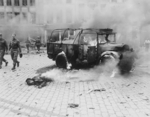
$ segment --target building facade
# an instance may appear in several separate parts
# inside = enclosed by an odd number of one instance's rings
[[[3,22],[4,22],[4,23],[1,23],[0,25],[4,25],[2,24],[6,25],[5,24],[5,21],[7,23],[12,20],[13,20],[13,19],[17,21],[17,23],[21,21],[28,22],[36,23],[36,4],[35,0],[0,0],[0,21]]]
[[[58,24],[61,28],[61,25],[65,25],[68,26],[68,24],[74,24],[83,22],[89,18],[92,13],[92,10],[94,10],[94,8],[99,7],[100,11],[101,10],[108,4],[117,4],[122,3],[126,0],[37,0],[37,23],[42,24],[50,25],[50,26],[54,25],[57,27]]]
[[[15,28],[15,32],[21,35],[19,38],[23,38],[21,37],[24,33],[24,35],[28,35],[34,34],[39,35],[43,34],[44,40],[46,40],[47,31],[55,28],[72,27],[77,27],[91,17],[93,10],[98,6],[100,10],[108,4],[111,3],[115,3],[113,4],[125,2],[123,1],[125,0],[0,0],[0,31],[7,37],[5,38],[10,38],[10,36],[14,31]],[[27,27],[27,25],[29,26],[31,27]]]
[[[21,21],[26,21],[30,23],[43,25],[44,24],[54,25],[57,24],[72,24],[76,22],[77,21],[83,21],[91,14],[89,14],[94,7],[98,6],[102,8],[105,7],[106,4],[111,3],[118,3],[123,1],[125,0],[0,0],[0,25],[1,25],[5,24],[2,22],[6,22],[6,23],[13,19],[17,20],[17,23]]]

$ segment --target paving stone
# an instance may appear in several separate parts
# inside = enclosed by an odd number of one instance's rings
[[[140,117],[146,116],[146,117],[150,115],[149,111],[150,107],[150,100],[149,102],[150,96],[149,91],[150,81],[147,76],[139,76],[127,78],[119,77],[120,78],[100,77],[99,80],[91,81],[83,80],[84,78],[82,77],[78,80],[68,80],[67,77],[68,72],[62,73],[64,80],[59,79],[55,82],[51,83],[47,86],[43,88],[39,89],[33,86],[27,86],[25,82],[26,78],[31,78],[41,73],[45,73],[45,72],[53,69],[55,62],[47,58],[47,55],[43,53],[40,57],[38,54],[27,54],[22,57],[24,58],[19,58],[20,63],[20,67],[15,70],[17,71],[11,72],[12,62],[9,55],[4,56],[9,62],[7,67],[3,66],[3,69],[0,70],[0,117],[2,116],[20,117],[49,117],[47,116],[56,117],[69,117],[86,117],[90,116],[99,117],[131,117],[135,116]],[[69,108],[67,104],[79,104],[78,108]],[[88,76],[90,71],[84,73],[84,76]],[[57,72],[61,72],[61,70],[55,68]],[[100,91],[103,87],[106,91]],[[57,77],[58,73],[53,73]],[[82,80],[82,82],[79,81]]]

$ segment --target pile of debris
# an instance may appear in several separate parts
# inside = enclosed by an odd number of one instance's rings
[[[44,77],[41,76],[41,75],[37,75],[39,76],[36,76],[32,78],[27,78],[26,81],[27,85],[30,86],[38,86],[36,87],[41,88],[46,86],[50,83],[53,82],[53,79],[48,78]]]

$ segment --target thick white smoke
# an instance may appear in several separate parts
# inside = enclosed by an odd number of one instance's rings
[[[128,1],[121,3],[108,3],[102,10],[98,5],[93,11],[93,13],[89,20],[85,20],[87,21],[81,26],[83,27],[90,28],[113,28],[118,34],[118,41],[121,42],[127,43],[137,48],[138,47],[143,43],[145,39],[149,38],[149,35],[145,35],[144,33],[148,33],[149,30],[150,16],[150,1],[146,0],[128,0]],[[148,30],[146,30],[147,28]]]
[[[137,67],[135,67],[135,72],[139,71],[139,67],[141,71],[142,70],[146,70],[141,68],[149,64],[147,61],[148,61],[150,57],[149,54],[140,46],[143,46],[145,39],[149,39],[150,37],[149,33],[150,29],[150,1],[146,0],[129,0],[122,3],[106,3],[105,7],[101,8],[100,6],[96,6],[92,9],[88,8],[84,15],[88,17],[90,10],[91,14],[79,27],[84,28],[112,28],[117,34],[117,42],[120,43],[126,43],[133,47],[138,56],[138,60],[136,62]],[[79,81],[82,80],[97,80],[103,77],[110,76],[112,72],[112,71],[117,68],[115,67],[117,63],[113,62],[113,65],[112,62],[104,66],[100,66],[87,70],[80,70],[76,72],[72,71],[63,72],[65,71],[58,69],[51,70],[43,75],[43,76],[58,80],[68,80],[75,79]],[[79,22],[75,22],[74,25],[79,24],[80,20]]]

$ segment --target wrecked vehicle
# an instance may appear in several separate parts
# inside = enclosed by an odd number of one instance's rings
[[[124,50],[125,44],[120,44],[116,43],[116,33],[111,29],[55,29],[57,30],[53,30],[49,39],[48,38],[47,46],[47,50],[48,58],[53,59],[55,62],[56,60],[56,65],[60,68],[75,68],[79,65],[84,64],[92,66],[97,64],[104,63],[111,58],[118,59]]]

